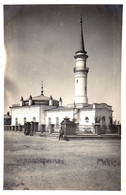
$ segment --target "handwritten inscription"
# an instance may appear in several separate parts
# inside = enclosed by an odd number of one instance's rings
[[[34,159],[28,158],[24,158],[26,159],[16,159],[16,162],[20,164],[23,163],[23,164],[30,163],[43,163],[44,167],[46,163],[53,163],[60,164],[64,164],[64,160],[60,159],[53,159],[39,158],[32,158]]]
[[[108,159],[98,159],[97,161],[97,165],[100,164],[100,165],[109,166],[120,166],[120,161],[116,160],[111,160],[107,158]]]

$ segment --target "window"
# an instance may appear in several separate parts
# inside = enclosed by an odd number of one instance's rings
[[[78,83],[78,79],[77,78],[76,83]]]
[[[105,122],[105,116],[103,116],[102,119],[103,122]]]
[[[89,118],[87,117],[85,117],[85,122],[89,122]]]
[[[106,119],[104,115],[101,119],[101,125],[105,125],[105,124]]]
[[[33,118],[33,122],[36,122],[36,118],[34,116]]]

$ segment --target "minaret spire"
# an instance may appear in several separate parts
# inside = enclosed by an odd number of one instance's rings
[[[80,47],[81,51],[85,51],[84,42],[83,33],[83,29],[82,22],[83,24],[82,17],[82,13],[81,15],[80,21],[81,27],[81,41],[80,45],[81,43]]]
[[[44,92],[43,89],[43,82],[42,80],[41,91],[41,95],[43,96],[44,95],[43,92]]]

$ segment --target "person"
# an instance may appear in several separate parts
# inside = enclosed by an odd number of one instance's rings
[[[59,142],[62,138],[63,140],[64,133],[64,131],[61,126],[59,133]]]

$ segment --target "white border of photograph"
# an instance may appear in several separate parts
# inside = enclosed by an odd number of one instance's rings
[[[16,193],[23,194],[65,194],[73,194],[71,195],[78,194],[106,194],[114,195],[117,194],[126,194],[126,168],[125,170],[126,164],[126,88],[126,36],[126,5],[125,0],[87,0],[79,1],[81,0],[75,1],[76,0],[71,1],[63,0],[65,1],[52,0],[54,1],[48,0],[45,1],[41,0],[1,0],[0,3],[0,22],[1,26],[0,35],[0,98],[1,102],[0,103],[0,141],[1,145],[0,146],[0,174],[1,172],[0,181],[0,193],[1,195],[6,194],[18,194]],[[121,145],[121,191],[55,191],[51,191],[45,190],[39,191],[25,191],[7,190],[3,190],[3,182],[4,174],[3,170],[4,160],[4,130],[3,126],[4,106],[4,69],[6,61],[6,58],[4,48],[4,29],[3,6],[9,4],[11,5],[16,4],[14,5],[21,4],[73,4],[122,4],[123,6],[123,24],[122,31],[123,29],[122,38],[122,56],[121,77],[121,122],[122,126]]]

